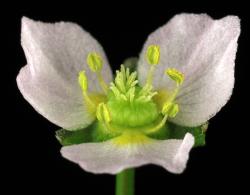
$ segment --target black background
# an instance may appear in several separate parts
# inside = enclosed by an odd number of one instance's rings
[[[28,193],[37,194],[38,192],[47,193],[54,191],[58,194],[64,193],[71,194],[105,194],[112,195],[114,191],[114,176],[106,175],[96,175],[83,171],[75,164],[69,162],[60,156],[60,145],[55,138],[54,133],[58,128],[40,115],[24,100],[17,88],[15,79],[21,67],[27,64],[20,43],[20,25],[21,17],[25,16],[46,22],[65,21],[76,22],[93,35],[101,44],[106,52],[113,69],[117,68],[125,58],[138,55],[147,36],[158,27],[164,24],[174,15],[181,12],[198,13],[207,13],[215,18],[220,18],[230,14],[237,15],[241,18],[242,31],[239,41],[239,45],[236,62],[236,82],[233,96],[226,106],[211,120],[207,135],[207,143],[205,147],[193,149],[185,172],[181,175],[174,175],[169,173],[162,168],[154,165],[144,166],[136,170],[136,194],[171,194],[186,193],[199,194],[207,192],[222,192],[235,190],[240,194],[247,187],[245,182],[249,176],[249,164],[247,160],[249,155],[248,136],[249,128],[247,124],[248,115],[245,111],[249,110],[247,95],[249,88],[248,56],[247,55],[249,43],[249,18],[245,9],[235,8],[170,8],[166,5],[163,9],[158,9],[154,3],[150,9],[133,9],[133,4],[125,10],[123,5],[119,5],[115,8],[111,7],[107,9],[98,4],[89,6],[85,4],[81,5],[77,8],[72,8],[65,4],[58,6],[47,6],[41,7],[42,3],[37,2],[32,8],[24,6],[19,8],[13,7],[3,16],[3,30],[6,35],[2,40],[4,48],[3,60],[6,56],[7,61],[2,64],[2,97],[7,99],[2,102],[2,111],[6,114],[2,118],[2,140],[1,161],[5,164],[2,168],[4,183],[8,184],[8,192]],[[101,8],[96,10],[95,6]]]

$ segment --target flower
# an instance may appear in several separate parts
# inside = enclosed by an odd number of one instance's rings
[[[62,156],[80,165],[84,170],[95,173],[108,173],[115,174],[126,168],[139,166],[151,163],[159,165],[174,173],[181,173],[185,169],[190,151],[202,134],[197,135],[197,131],[203,133],[207,121],[217,113],[226,103],[231,95],[234,84],[234,64],[237,47],[237,40],[240,33],[240,23],[237,16],[228,16],[218,20],[214,20],[206,14],[179,14],[174,17],[165,25],[158,29],[149,36],[138,59],[137,71],[132,72],[124,66],[117,72],[114,80],[108,61],[102,48],[92,36],[74,23],[62,22],[52,24],[39,22],[23,17],[22,22],[21,42],[27,59],[27,65],[22,68],[17,78],[18,87],[26,100],[41,114],[49,120],[64,129],[57,132],[57,138],[64,145],[61,150]]]

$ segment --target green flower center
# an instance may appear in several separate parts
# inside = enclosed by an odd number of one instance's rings
[[[129,69],[122,65],[120,71],[117,71],[115,80],[111,83],[110,92],[108,96],[107,106],[110,112],[111,117],[114,124],[126,127],[133,127],[144,126],[150,124],[155,121],[159,117],[159,113],[157,109],[157,105],[153,102],[152,97],[158,93],[152,91],[152,87],[147,87],[141,88],[143,87],[138,86],[138,82],[136,79],[136,72],[130,73]]]
[[[153,75],[155,67],[158,64],[160,56],[160,47],[152,45],[148,47],[147,55],[147,60],[151,67],[148,74],[146,82],[144,86],[139,86],[136,72],[130,72],[129,68],[125,68],[122,64],[120,71],[116,71],[116,76],[113,82],[108,85],[105,83],[100,72],[102,65],[102,60],[99,54],[93,53],[89,54],[88,57],[87,62],[91,70],[96,73],[101,87],[102,87],[104,94],[106,94],[106,98],[92,98],[90,94],[88,94],[88,89],[87,76],[85,75],[85,71],[80,71],[78,79],[79,83],[82,89],[84,99],[88,109],[91,114],[95,114],[99,122],[104,129],[103,131],[108,134],[124,135],[115,140],[119,144],[124,144],[131,141],[133,136],[133,142],[139,141],[137,142],[144,142],[146,139],[146,135],[160,131],[164,126],[169,116],[170,117],[175,117],[179,110],[179,107],[174,100],[184,79],[183,74],[174,69],[167,69],[166,73],[176,84],[175,90],[171,92],[164,90],[154,91],[152,85]]]

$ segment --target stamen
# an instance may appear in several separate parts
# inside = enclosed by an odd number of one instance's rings
[[[178,94],[180,87],[182,84],[184,80],[184,74],[177,70],[173,68],[169,68],[165,70],[165,74],[169,76],[172,80],[176,82],[176,87],[172,94],[168,100],[168,102],[173,102],[176,97],[177,93]]]
[[[151,45],[147,48],[147,52],[146,54],[147,60],[150,65],[157,65],[159,63],[160,55],[160,47],[157,45]]]
[[[166,102],[163,107],[162,109],[162,113],[163,115],[167,115],[172,118],[176,116],[176,115],[179,111],[179,107],[178,104],[170,102]]]
[[[168,68],[165,72],[166,76],[167,75],[179,85],[180,85],[182,84],[184,80],[184,76],[183,73],[182,73],[179,71],[173,68]]]
[[[172,118],[175,117],[179,110],[178,104],[172,103],[167,102],[163,107],[162,112],[162,113],[164,116],[160,122],[155,126],[150,128],[145,128],[144,132],[147,134],[155,133],[156,132],[162,128],[165,124],[169,116],[170,117]]]
[[[92,72],[96,72],[102,69],[103,63],[103,61],[100,55],[94,52],[90,53],[89,53],[87,57],[87,63]]]
[[[148,73],[147,78],[146,85],[152,85],[154,70],[155,72],[155,66],[151,65],[150,69]]]
[[[99,83],[102,88],[102,89],[106,95],[108,91],[108,86],[104,80],[100,71],[99,71],[97,72],[96,72]]]
[[[147,60],[149,65],[151,65],[150,69],[148,73],[147,78],[146,85],[152,85],[153,75],[155,70],[155,66],[159,63],[160,57],[160,47],[157,45],[150,45],[147,50],[146,57]]]
[[[176,87],[172,94],[169,97],[165,103],[163,104],[162,111],[161,111],[164,116],[163,121],[166,120],[167,120],[168,117],[170,117],[172,118],[176,116],[179,111],[179,105],[176,103],[174,101],[179,91],[180,87],[184,80],[184,75],[176,69],[170,68],[165,71],[165,72],[170,78],[176,82]]]
[[[79,72],[78,80],[80,87],[81,85],[82,90],[86,92],[88,88],[88,83],[85,71],[84,70]]]
[[[110,123],[111,119],[111,117],[108,109],[106,104],[102,102],[103,103],[100,103],[97,107],[96,115],[98,120],[102,122],[109,123]]]
[[[106,95],[108,90],[108,86],[105,82],[102,76],[101,72],[103,65],[103,61],[100,55],[94,52],[90,53],[89,53],[87,57],[87,63],[91,71],[96,73],[97,75],[97,76],[99,83],[103,90]]]
[[[107,132],[111,132],[109,133],[115,132],[115,131],[110,124],[111,120],[111,118],[110,113],[106,104],[102,102],[103,103],[101,103],[97,106],[96,115],[97,119],[104,124],[105,127]]]
[[[155,126],[151,128],[145,128],[144,132],[147,134],[155,133],[156,132],[162,128],[165,124],[168,118],[168,115],[164,115],[164,116],[160,122]]]
[[[179,111],[179,105],[175,103],[175,105],[174,103],[172,107],[169,111],[169,115],[168,113],[169,117],[174,118],[177,114]]]
[[[82,93],[88,108],[92,111],[91,112],[95,110],[95,105],[89,97],[88,92],[88,82],[86,74],[84,70],[79,72],[78,81],[80,86],[82,90]]]

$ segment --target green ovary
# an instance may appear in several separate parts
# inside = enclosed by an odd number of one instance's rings
[[[112,123],[116,125],[127,127],[132,127],[145,126],[151,124],[159,117],[159,113],[157,109],[157,105],[152,101],[145,102],[137,101],[136,100],[131,102],[130,101],[118,100],[114,99],[116,98],[111,98],[111,100],[108,100],[107,105],[112,119]]]

